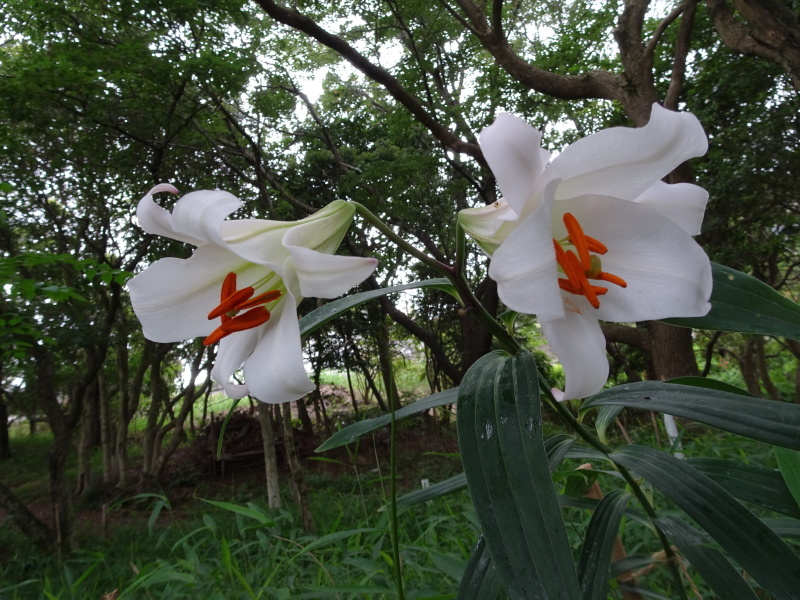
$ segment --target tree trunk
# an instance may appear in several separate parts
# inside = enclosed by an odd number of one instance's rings
[[[395,381],[392,375],[392,357],[389,334],[385,321],[382,320],[376,327],[375,332],[382,378],[387,396],[394,405],[388,408],[389,411],[399,409],[398,402],[398,394]]]
[[[276,444],[273,420],[272,417],[271,406],[267,404],[259,402],[258,407],[258,413],[261,430],[265,463],[265,472],[268,504],[271,509],[281,509],[281,502],[277,460]]]
[[[138,409],[145,374],[150,365],[151,356],[155,347],[155,343],[145,340],[139,362],[133,380],[129,382],[128,371],[127,337],[122,344],[125,348],[118,348],[118,371],[120,383],[120,407],[115,439],[115,454],[117,466],[118,478],[117,487],[124,488],[127,484],[128,460],[127,445],[130,423]]]
[[[92,479],[92,469],[91,462],[92,452],[98,441],[98,431],[97,422],[99,418],[98,411],[98,382],[96,379],[89,388],[81,420],[81,434],[78,446],[78,470],[74,495],[81,495],[90,487]]]
[[[154,479],[157,455],[157,440],[159,428],[159,420],[167,391],[163,382],[161,369],[163,359],[172,344],[158,344],[157,349],[152,355],[150,370],[150,405],[148,409],[146,425],[142,444],[143,453],[141,478],[143,483],[147,483],[146,479]]]
[[[654,379],[664,380],[680,376],[699,376],[699,371],[694,353],[691,329],[672,326],[654,320],[648,325],[651,336],[650,345]]]
[[[741,356],[738,357],[743,378],[745,382],[748,391],[756,397],[762,397],[758,375],[758,370],[754,345],[754,337],[748,337],[745,343]]]
[[[98,377],[98,400],[100,435],[100,443],[102,452],[103,466],[103,473],[102,477],[104,485],[112,484],[115,480],[115,470],[116,464],[114,458],[113,428],[111,420],[110,409],[110,403],[111,399],[108,394],[105,385],[105,379],[101,373]]]
[[[762,336],[756,336],[754,339],[756,353],[756,357],[761,380],[768,395],[772,400],[781,401],[780,393],[771,378],[766,358],[765,351],[766,339]]]
[[[8,411],[1,391],[0,393],[0,459],[6,459],[11,457],[8,417]]]
[[[283,437],[286,456],[290,469],[290,480],[291,488],[301,516],[301,521],[305,530],[310,533],[315,533],[315,526],[308,502],[308,492],[305,484],[304,475],[295,444],[290,404],[285,402],[282,406]]]
[[[43,522],[36,517],[20,499],[16,496],[12,490],[0,482],[0,505],[6,510],[9,515],[13,517],[13,521],[23,533],[27,537],[39,548],[47,553],[53,551],[53,531]]]

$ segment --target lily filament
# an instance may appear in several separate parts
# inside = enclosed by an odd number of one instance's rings
[[[214,330],[202,343],[206,346],[212,345],[232,333],[249,329],[259,326],[267,322],[271,316],[270,311],[263,305],[277,299],[281,296],[281,292],[276,290],[269,291],[255,296],[255,289],[251,286],[237,290],[237,275],[233,272],[229,272],[222,283],[220,294],[220,304],[208,314],[209,321],[221,317],[221,325]],[[242,314],[238,314],[242,311],[247,311]]]
[[[565,292],[586,297],[593,308],[598,309],[600,305],[599,297],[607,293],[609,288],[592,284],[589,279],[605,281],[612,283],[623,288],[627,287],[627,283],[620,277],[603,271],[599,256],[607,253],[608,249],[602,242],[586,235],[577,219],[570,213],[564,213],[563,221],[568,233],[567,237],[560,242],[553,238],[557,262],[562,272],[566,275],[567,279],[558,278],[558,285]],[[565,250],[563,245],[571,245],[576,250]]]

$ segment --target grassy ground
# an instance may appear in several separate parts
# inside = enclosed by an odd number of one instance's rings
[[[387,502],[386,431],[362,440],[360,449],[306,458],[311,505],[318,531],[312,535],[303,531],[292,507],[278,511],[266,509],[263,476],[259,473],[237,473],[226,479],[188,476],[171,488],[123,494],[100,493],[77,501],[76,551],[60,564],[34,552],[10,522],[0,524],[0,599],[114,599],[359,598],[396,598],[392,576],[393,568],[386,512],[381,510]],[[462,491],[401,513],[399,526],[404,583],[408,599],[452,599],[478,532],[468,494]],[[398,474],[403,492],[419,487],[419,480],[440,481],[460,471],[452,428],[430,428],[419,420],[408,419],[399,426]],[[33,506],[46,511],[46,456],[50,445],[47,434],[14,437],[14,458],[0,464],[0,478]],[[768,446],[698,428],[688,428],[682,443],[688,456],[727,457],[773,468],[774,459]],[[656,559],[659,548],[648,528],[632,520],[624,523],[621,534],[627,553],[650,561],[640,575],[641,584],[672,598],[665,566]],[[625,431],[635,442],[665,448],[665,436],[645,417],[625,422]],[[579,496],[593,479],[574,469],[583,461],[571,458],[558,468],[557,485]],[[590,512],[568,508],[565,514],[574,549],[578,549]],[[593,464],[600,487],[606,492],[620,485],[616,477]],[[695,578],[699,597],[708,597],[701,581]],[[656,501],[662,510],[669,508],[656,494]],[[615,428],[613,435],[622,443],[622,432]],[[291,497],[287,489],[282,491],[285,502]],[[550,436],[558,431],[550,424]]]

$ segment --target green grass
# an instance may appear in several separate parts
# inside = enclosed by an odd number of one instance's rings
[[[319,531],[313,536],[304,532],[293,506],[279,512],[265,508],[263,483],[256,476],[237,478],[235,487],[220,488],[207,482],[195,489],[194,496],[173,506],[166,498],[151,493],[110,506],[109,527],[103,534],[94,521],[79,527],[78,550],[60,564],[31,550],[26,540],[9,523],[0,524],[0,548],[11,549],[0,568],[0,596],[3,600],[54,599],[96,600],[116,589],[122,599],[199,598],[308,598],[377,599],[394,597],[392,556],[386,514],[388,468],[384,460],[359,465],[358,471],[343,458],[344,470],[310,469],[307,475],[311,508]],[[404,584],[409,599],[454,598],[458,580],[478,535],[474,512],[465,490],[401,513],[399,527]],[[722,457],[775,468],[771,447],[704,427],[690,426],[684,431],[683,449],[687,456]],[[30,499],[46,488],[46,461],[50,439],[44,435],[14,439],[15,458],[2,464],[2,478]],[[667,566],[657,560],[660,547],[650,529],[633,520],[625,520],[620,532],[627,554],[652,558],[652,569],[640,574],[639,584],[667,598],[675,597]],[[403,493],[426,477],[434,483],[462,470],[457,456],[424,451],[430,447],[423,438],[413,452],[397,457]],[[647,418],[637,421],[630,418],[628,432],[636,443],[667,449],[664,431],[658,436]],[[591,512],[567,508],[564,513],[570,542],[577,557]],[[574,472],[581,459],[569,459],[560,466],[556,486],[572,485],[577,496],[586,472]],[[604,494],[623,484],[601,463],[592,465]],[[667,500],[654,491],[653,498],[661,514],[675,514]],[[401,421],[400,435],[414,435],[417,421]],[[615,425],[608,430],[612,446],[625,442]],[[698,577],[693,578],[702,597],[712,597]],[[549,436],[558,433],[558,427],[546,422]],[[369,436],[360,443],[372,448]],[[292,497],[283,489],[284,501]]]
[[[62,599],[97,598],[117,588],[125,598],[377,598],[394,595],[386,513],[377,511],[384,499],[380,493],[358,496],[332,488],[312,494],[312,505],[321,530],[314,537],[303,532],[293,511],[270,511],[260,502],[210,504],[196,499],[187,511],[194,514],[189,522],[168,523],[171,511],[164,507],[148,529],[148,511],[139,511],[140,522],[112,530],[106,539],[95,539],[60,565],[26,552],[13,555],[0,570],[0,597],[12,599],[57,598]],[[477,535],[468,498],[462,493],[404,513],[400,522],[404,578],[410,597],[451,597]],[[151,508],[165,502],[149,497]],[[364,510],[356,509],[362,501]]]

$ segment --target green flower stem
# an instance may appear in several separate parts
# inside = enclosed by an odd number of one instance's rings
[[[377,229],[400,248],[443,275],[449,278],[454,271],[453,267],[442,263],[416,248],[402,238],[368,209],[358,202],[351,202],[355,207],[357,212],[364,220]]]
[[[391,409],[390,434],[390,493],[391,499],[389,509],[390,533],[391,533],[394,574],[398,600],[404,600],[401,559],[398,532],[397,499],[396,464],[395,444],[396,438],[396,419],[397,399],[394,394],[395,390],[392,362],[391,357],[388,363],[390,388],[387,393]]]
[[[462,277],[465,272],[466,264],[466,234],[459,219],[456,219],[456,261],[455,265],[456,271],[459,277]]]

